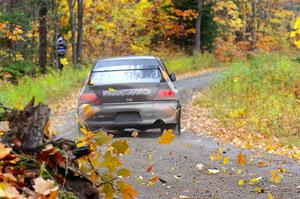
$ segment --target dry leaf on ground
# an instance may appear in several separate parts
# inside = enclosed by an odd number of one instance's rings
[[[39,178],[34,179],[34,183],[33,187],[35,191],[36,192],[42,195],[46,196],[50,194],[50,193],[58,190],[60,188],[56,185],[55,185],[53,180],[48,180],[50,179],[45,180],[41,177],[37,177]]]

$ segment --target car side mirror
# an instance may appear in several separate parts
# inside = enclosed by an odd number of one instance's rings
[[[176,81],[176,75],[173,73],[171,73],[170,76],[169,76],[171,81],[174,82]]]
[[[82,80],[83,86],[85,84],[86,78],[83,78],[83,82]]]

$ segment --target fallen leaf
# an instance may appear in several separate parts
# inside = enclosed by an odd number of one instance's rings
[[[262,176],[256,178],[252,178],[248,181],[250,182],[253,183],[255,183],[259,182],[262,178]]]
[[[258,167],[265,167],[266,165],[267,164],[263,161],[259,161],[257,164]]]
[[[12,148],[8,147],[7,147],[3,144],[0,142],[0,160],[4,158],[9,155],[12,150]]]
[[[36,192],[42,195],[46,196],[48,195],[52,192],[56,191],[60,188],[54,184],[54,181],[50,180],[49,179],[45,180],[41,177],[37,177],[39,178],[33,179],[34,183],[33,187],[35,191]]]
[[[158,176],[155,176],[150,179],[149,180],[149,184],[150,186],[154,186],[159,178]]]
[[[282,173],[286,173],[286,169],[281,167],[281,168],[278,169],[278,172]]]
[[[53,191],[53,193],[52,191],[47,199],[57,199],[58,197],[58,191]]]
[[[210,160],[213,161],[218,161],[222,160],[223,157],[222,156],[219,152],[213,152],[210,156]]]
[[[281,182],[281,178],[282,178],[277,172],[276,170],[271,170],[270,172],[272,176],[270,181],[276,184],[279,184]]]
[[[241,179],[238,181],[238,185],[241,186],[243,186],[245,184],[245,180]]]
[[[148,160],[152,160],[152,154],[148,154]]]
[[[262,187],[256,186],[258,187],[256,187],[252,190],[256,193],[262,193],[263,191]]]
[[[214,169],[208,169],[208,174],[216,174],[220,172],[220,170]]]
[[[152,166],[148,166],[150,167],[147,167],[146,172],[148,173],[152,171],[153,167]]]
[[[227,173],[227,169],[226,168],[222,168],[224,169],[221,169],[222,173],[226,174]]]
[[[225,165],[229,163],[230,159],[231,158],[227,156],[227,158],[226,156],[223,160],[223,165]]]
[[[268,199],[273,199],[273,194],[272,196],[271,192],[269,192],[267,193]]]
[[[204,165],[200,163],[201,164],[197,164],[196,167],[197,169],[202,170],[204,166]]]
[[[15,199],[16,198],[23,198],[22,195],[20,195],[19,191],[13,186],[11,184],[3,182],[0,182],[0,197],[3,198]]]
[[[158,142],[159,144],[163,144],[168,145],[174,140],[175,136],[175,133],[174,135],[173,130],[169,129],[167,131],[166,129],[160,138],[159,136]]]
[[[135,138],[138,137],[139,133],[137,131],[133,131],[131,135],[131,136]]]
[[[237,164],[240,165],[246,165],[247,163],[245,155],[241,153],[240,152],[237,156]]]
[[[12,183],[12,184],[17,182],[17,180],[15,176],[14,176],[10,173],[3,173],[5,174],[0,173],[0,179],[5,182],[8,183]]]
[[[237,170],[236,174],[237,173],[239,176],[242,172],[242,171],[241,169]]]
[[[179,198],[182,199],[189,199],[189,197],[184,195],[180,195]]]

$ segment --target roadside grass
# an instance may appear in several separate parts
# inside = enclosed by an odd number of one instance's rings
[[[79,88],[83,81],[83,79],[87,74],[90,67],[86,66],[82,66],[81,70],[68,67],[62,72],[58,72],[52,71],[45,75],[36,78],[32,78],[28,77],[21,79],[18,87],[11,84],[0,85],[0,102],[7,106],[12,107],[16,107],[20,98],[21,105],[24,105],[29,102],[33,95],[35,97],[37,102],[46,102],[58,100],[74,90]]]
[[[164,59],[165,64],[167,67],[169,72],[172,73],[181,74],[193,72],[196,72],[207,69],[219,67],[222,65],[215,57],[213,54],[205,53],[201,54],[195,54],[191,56],[186,56],[174,57],[166,59]]]
[[[291,58],[283,55],[275,54],[265,55],[261,54],[247,60],[234,62],[228,70],[222,74],[220,78],[205,92],[203,97],[197,99],[195,103],[200,106],[211,107],[215,116],[220,119],[227,125],[235,125],[245,127],[251,132],[260,132],[267,135],[274,135],[280,139],[280,141],[286,144],[300,146],[300,95],[299,91],[300,87],[300,63],[298,63]]]
[[[29,102],[29,101],[34,95],[37,102],[50,102],[57,101],[61,98],[66,96],[70,93],[76,89],[80,88],[84,77],[86,76],[91,66],[90,64],[86,64],[85,66],[81,66],[81,70],[70,67],[66,68],[63,72],[50,71],[50,73],[36,78],[27,77],[19,80],[19,85],[15,86],[11,84],[0,85],[0,102],[7,106],[12,107],[16,107],[20,99],[21,104],[24,105]],[[196,54],[192,56],[187,56],[175,57],[169,58],[165,60],[167,66],[170,72],[174,72],[178,74],[183,74],[183,73],[199,71],[205,69],[216,66],[218,62],[216,60],[213,55],[204,53],[206,54]]]

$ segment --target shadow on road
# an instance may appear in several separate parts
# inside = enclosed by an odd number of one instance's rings
[[[140,131],[138,135],[138,138],[157,138],[161,136],[162,134],[163,133],[158,130],[156,131],[154,130],[150,130],[146,131]],[[128,138],[132,137],[132,131],[128,130],[124,130],[126,131],[119,132],[113,131],[115,132],[108,132],[114,136],[114,138]]]

